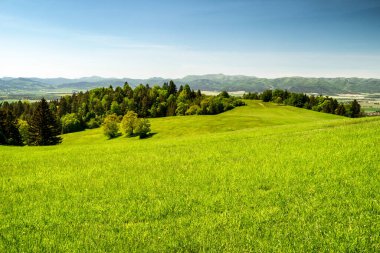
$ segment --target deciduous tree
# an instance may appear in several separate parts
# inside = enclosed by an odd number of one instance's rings
[[[127,136],[133,136],[134,130],[136,128],[138,121],[138,114],[133,111],[128,111],[126,115],[125,114],[121,122],[121,128],[123,133]]]
[[[109,139],[117,137],[119,135],[118,118],[116,114],[112,114],[105,117],[105,118],[102,125],[103,127],[104,135],[108,137]]]
[[[150,124],[149,120],[144,118],[145,119],[138,119],[138,120],[135,132],[136,132],[136,136],[137,134],[140,138],[146,138],[151,130],[150,128]]]

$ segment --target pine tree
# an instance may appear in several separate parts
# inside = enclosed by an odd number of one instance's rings
[[[355,117],[359,117],[360,115],[361,107],[359,103],[358,103],[356,99],[350,104],[351,108],[350,117],[355,118]]]
[[[18,129],[17,126],[17,122],[13,115],[12,115],[11,111],[6,111],[0,110],[0,144],[7,145],[14,145],[19,146],[23,145],[22,139]]]
[[[43,98],[38,104],[35,110],[29,123],[30,127],[29,129],[30,139],[30,145],[44,146],[47,145],[54,145],[60,143],[62,139],[58,136],[60,133],[60,129],[54,117],[49,109],[49,106],[46,100]]]
[[[345,116],[346,112],[345,108],[343,104],[339,104],[336,110],[335,109],[335,114],[343,116]]]
[[[171,80],[169,83],[168,90],[168,94],[171,95],[171,94],[176,95],[177,91],[177,88],[173,81]]]

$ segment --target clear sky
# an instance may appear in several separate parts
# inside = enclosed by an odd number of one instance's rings
[[[119,0],[0,0],[0,76],[75,77],[90,76],[146,78],[156,76],[176,78],[191,74],[207,74],[212,73],[239,74],[263,77],[298,76],[351,77],[380,77],[380,0],[174,0],[141,0],[137,1]]]

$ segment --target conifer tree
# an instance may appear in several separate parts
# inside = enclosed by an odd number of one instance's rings
[[[350,108],[351,106],[350,117],[354,118],[360,116],[361,107],[359,103],[358,103],[356,99],[352,102],[351,101]]]
[[[23,144],[21,136],[17,127],[17,120],[9,110],[7,111],[0,110],[0,144],[21,146]]]
[[[176,95],[177,91],[177,88],[173,81],[171,80],[169,83],[168,90],[168,94],[171,95],[171,94]]]
[[[30,127],[29,129],[30,141],[30,145],[44,146],[47,145],[54,145],[60,143],[62,139],[59,137],[60,129],[58,124],[50,110],[47,101],[43,98],[38,104],[35,110],[29,123]]]

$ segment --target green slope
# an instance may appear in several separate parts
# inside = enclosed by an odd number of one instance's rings
[[[248,105],[220,115],[152,119],[152,128],[157,134],[146,140],[121,138],[106,140],[99,129],[65,135],[63,144],[52,147],[0,147],[0,252],[33,251],[112,251],[116,252],[145,251],[228,251],[233,252],[256,251],[305,251],[380,251],[380,205],[378,199],[380,195],[379,151],[380,119],[350,119],[289,107],[253,101]]]

